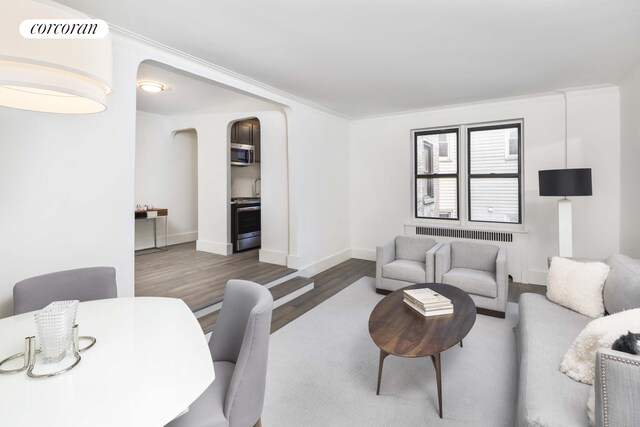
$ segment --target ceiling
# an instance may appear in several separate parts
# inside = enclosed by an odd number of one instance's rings
[[[112,0],[106,1],[58,0],[65,4],[121,27],[353,118],[543,92],[561,88],[617,83],[640,59],[640,0],[322,0],[181,0]]]
[[[169,90],[158,93],[149,93],[137,88],[137,110],[164,115],[173,115],[193,113],[207,113],[252,112],[274,110],[280,109],[279,105],[255,98],[218,85],[206,79],[152,61],[148,61],[141,64],[138,70],[138,82],[146,80],[158,82],[169,87]]]

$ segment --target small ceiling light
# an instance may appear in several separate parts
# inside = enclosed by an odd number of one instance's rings
[[[146,92],[153,93],[158,93],[167,90],[166,86],[158,82],[148,81],[142,81],[138,83],[138,87],[142,90]]]

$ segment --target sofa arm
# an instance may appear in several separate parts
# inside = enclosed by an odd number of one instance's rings
[[[442,282],[442,276],[451,269],[451,247],[449,243],[445,243],[438,249],[435,255],[435,273],[434,278],[435,282]]]
[[[496,281],[498,293],[498,302],[504,302],[501,306],[506,304],[508,293],[508,288],[509,280],[508,275],[507,248],[501,247],[498,252],[496,259]]]
[[[376,251],[376,286],[380,289],[380,281],[382,277],[382,267],[386,264],[390,263],[395,260],[395,238],[381,246],[377,246]]]
[[[425,282],[428,283],[434,282],[435,278],[435,255],[438,250],[442,247],[443,243],[436,243],[433,247],[426,252],[426,262],[425,260],[426,271]]]
[[[640,356],[629,354],[608,349],[599,349],[596,355],[596,372],[595,383],[596,403],[595,408],[596,426],[601,427],[626,426],[636,425],[640,423],[640,372]]]

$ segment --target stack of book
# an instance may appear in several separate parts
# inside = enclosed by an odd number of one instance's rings
[[[453,305],[451,300],[432,290],[427,288],[421,289],[404,290],[404,302],[417,311],[426,317],[453,313]]]

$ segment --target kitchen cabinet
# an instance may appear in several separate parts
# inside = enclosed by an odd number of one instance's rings
[[[260,122],[256,119],[245,120],[236,122],[232,125],[231,134],[231,142],[237,144],[254,145],[255,161],[260,162],[261,147],[260,140]]]

